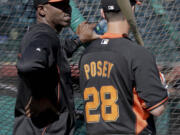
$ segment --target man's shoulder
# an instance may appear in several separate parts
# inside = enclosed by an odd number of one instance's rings
[[[116,42],[119,42],[123,48],[126,48],[128,52],[129,52],[135,55],[140,55],[143,54],[141,55],[145,54],[149,55],[153,55],[152,52],[151,52],[146,48],[145,47],[140,45],[134,41],[127,38],[122,38],[121,42],[119,39],[119,41],[117,40]]]
[[[98,39],[91,41],[86,48],[85,52],[92,50],[90,49],[98,48],[101,41],[101,39],[99,37]]]
[[[29,28],[26,33],[29,35],[36,36],[46,36],[50,38],[51,37],[57,37],[57,33],[49,26],[48,25],[43,23],[38,23],[40,24],[35,24],[29,27]]]
[[[147,49],[139,45],[135,42],[128,38],[102,38],[104,39],[100,38],[98,39],[97,39],[91,42],[89,46],[88,45],[89,50],[91,48],[97,47],[96,48],[102,47],[106,47],[105,48],[109,46],[110,48],[115,49],[118,51],[119,50],[125,49],[135,51],[147,51]]]
[[[36,31],[36,32],[29,31],[27,32],[26,33],[23,38],[22,41],[27,43],[30,42],[28,43],[36,41],[38,42],[43,41],[44,42],[48,41],[52,41],[55,39],[53,37],[46,32],[44,32],[38,31],[40,32]]]
[[[149,57],[154,56],[152,52],[151,52],[146,48],[143,46],[141,46],[136,43],[135,42],[135,47],[134,45],[132,50],[133,52],[136,56],[143,56],[141,57],[146,56],[151,56]]]
[[[30,45],[31,46],[39,44],[39,46],[48,47],[49,49],[49,46],[59,45],[59,39],[55,37],[48,33],[49,32],[39,30],[35,31],[34,31],[28,30],[30,31],[27,31],[23,38],[21,42],[21,46],[24,48],[25,48]]]
[[[138,45],[137,43],[128,38],[102,38],[104,39],[98,38],[100,39],[97,39],[91,42],[86,49],[85,53],[86,52],[96,51],[94,50],[98,49],[103,50],[103,48],[106,50],[108,48],[112,49],[110,50],[112,51],[124,53],[128,53],[126,52],[133,54],[131,55],[146,54],[151,54],[152,56],[152,53],[147,49],[143,46]]]
[[[32,40],[45,40],[43,41],[50,40],[59,40],[56,34],[51,34],[53,33],[49,32],[46,30],[40,29],[42,28],[39,29],[35,27],[34,29],[30,29],[30,30],[26,32],[25,37],[30,38]]]

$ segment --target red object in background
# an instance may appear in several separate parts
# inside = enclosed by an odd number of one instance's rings
[[[79,78],[80,74],[79,67],[77,64],[72,64],[74,65],[70,65],[71,71],[71,77],[75,78]]]
[[[3,65],[1,66],[0,67],[0,77],[13,77],[17,76],[17,70],[15,65]]]

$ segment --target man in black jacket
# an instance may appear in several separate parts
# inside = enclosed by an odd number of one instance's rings
[[[20,51],[18,57],[17,67],[19,79],[18,92],[15,110],[15,121],[13,135],[42,135],[46,134],[51,135],[72,135],[74,131],[74,125],[75,121],[74,116],[74,109],[73,94],[71,81],[70,68],[67,59],[76,49],[81,41],[83,43],[92,40],[98,37],[93,31],[94,24],[88,24],[84,22],[80,25],[78,29],[79,39],[71,40],[59,40],[58,34],[62,29],[64,27],[69,26],[71,19],[71,8],[69,4],[69,0],[34,0],[34,5],[36,9],[37,24],[33,25],[28,31],[23,38],[21,44]]]

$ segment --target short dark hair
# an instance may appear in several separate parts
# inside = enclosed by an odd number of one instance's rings
[[[105,18],[108,22],[117,20],[118,17],[120,20],[124,20],[125,19],[121,11],[117,12],[104,12]]]

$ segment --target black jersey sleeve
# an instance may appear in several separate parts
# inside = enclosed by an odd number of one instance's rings
[[[44,71],[52,65],[54,60],[54,55],[51,46],[53,46],[51,41],[52,39],[47,35],[42,35],[40,36],[34,40],[30,42],[30,43],[23,51],[18,59],[17,66],[18,72],[25,73],[40,72]]]
[[[57,69],[56,70],[55,60],[55,55],[53,49],[53,42],[51,37],[44,35],[42,35],[37,38],[29,43],[23,50],[21,53],[20,57],[18,59],[17,64],[17,68],[19,76],[25,81],[28,86],[32,91],[32,94],[33,96],[38,98],[44,96],[48,96],[49,92],[52,88],[51,87],[57,80],[56,76],[54,75]],[[60,43],[57,43],[57,47],[58,45]]]
[[[164,87],[161,82],[159,73],[154,56],[146,50],[144,49],[137,51],[134,58],[133,59],[133,66],[132,64],[134,74],[135,84],[136,90],[138,94],[138,95],[144,102],[143,107],[149,111],[157,107],[165,102],[168,98],[167,91]]]
[[[73,52],[75,52],[80,45],[81,44],[77,44],[79,43],[74,40],[76,39],[61,39],[60,42],[61,45],[64,49],[66,53],[68,58],[72,56]]]

